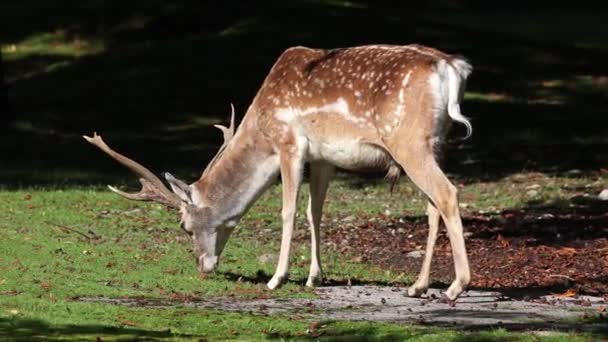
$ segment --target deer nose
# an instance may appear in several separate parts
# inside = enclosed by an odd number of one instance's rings
[[[218,257],[209,257],[205,254],[202,254],[198,259],[198,268],[199,272],[204,273],[208,273],[212,272],[216,269],[218,262]]]

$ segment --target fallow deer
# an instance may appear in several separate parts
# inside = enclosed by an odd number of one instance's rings
[[[444,295],[450,300],[456,299],[470,282],[470,274],[456,190],[439,167],[438,156],[452,120],[466,125],[468,137],[471,133],[470,121],[460,113],[460,106],[466,81],[473,67],[462,57],[450,55],[429,47],[418,45],[370,45],[329,50],[295,47],[287,49],[276,61],[243,118],[235,135],[233,107],[230,127],[216,126],[224,132],[224,144],[197,181],[189,185],[165,172],[165,177],[173,191],[168,190],[154,174],[139,164],[110,149],[97,134],[85,138],[141,177],[143,188],[139,193],[126,193],[111,187],[113,191],[129,199],[157,201],[180,210],[182,228],[191,235],[200,273],[213,271],[228,239],[238,221],[280,173],[282,183],[282,238],[277,270],[267,285],[272,290],[286,280],[298,193],[302,181],[305,162],[310,164],[310,193],[307,212],[311,236],[311,266],[306,286],[316,286],[322,279],[319,244],[319,230],[324,200],[331,176],[336,167],[348,170],[385,169],[394,180],[403,170],[428,198],[427,207],[429,230],[426,252],[418,279],[408,290],[409,296],[420,296],[428,289],[431,260],[440,220],[445,224],[452,247],[455,270],[455,279]]]

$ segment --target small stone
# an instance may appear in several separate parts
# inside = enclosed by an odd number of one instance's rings
[[[538,184],[533,184],[528,186],[524,189],[529,190],[536,189],[540,188],[540,185]]]
[[[142,209],[138,208],[133,208],[135,209],[128,210],[123,213],[130,216],[133,216],[141,214],[143,212]],[[102,211],[102,213],[103,215],[105,211],[106,213],[110,213],[106,210]]]
[[[426,252],[419,250],[415,250],[417,251],[412,251],[406,254],[406,257],[413,258],[421,258],[425,253]]]
[[[473,233],[471,232],[464,232],[463,234],[464,238],[469,238],[473,236]]]
[[[602,190],[598,196],[599,199],[604,201],[608,201],[608,189],[603,189],[605,190]]]
[[[353,215],[349,215],[349,216],[343,218],[342,221],[345,222],[352,222],[357,218]]]
[[[272,254],[263,254],[257,259],[262,263],[270,263],[274,261],[275,260],[275,256]]]
[[[507,219],[505,217],[501,216],[493,216],[491,219],[494,223],[502,225],[507,223]]]
[[[355,263],[361,263],[365,261],[363,260],[365,260],[363,256],[358,256],[351,259],[351,261]]]
[[[407,231],[403,228],[398,228],[397,231],[397,233],[402,234],[403,234]]]
[[[536,190],[530,190],[526,192],[526,195],[530,197],[534,197],[538,195],[538,191]]]

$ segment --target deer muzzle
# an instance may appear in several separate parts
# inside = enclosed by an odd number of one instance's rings
[[[216,256],[209,256],[204,253],[198,258],[198,268],[199,272],[204,273],[208,273],[213,272],[217,268],[218,262],[218,257]]]

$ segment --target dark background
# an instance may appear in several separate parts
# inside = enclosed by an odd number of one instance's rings
[[[111,146],[158,172],[169,171],[191,182],[196,179],[221,142],[221,133],[210,125],[228,120],[230,101],[235,104],[239,121],[272,64],[283,50],[294,45],[329,48],[375,43],[405,44],[418,43],[465,55],[476,68],[468,83],[469,96],[463,104],[463,113],[471,117],[475,133],[470,141],[452,143],[447,154],[447,170],[465,181],[490,180],[526,170],[563,175],[576,168],[582,175],[608,167],[608,121],[606,113],[608,94],[608,10],[585,2],[527,1],[496,2],[456,0],[419,2],[395,1],[168,1],[153,0],[27,1],[3,1],[0,7],[0,41],[7,47],[45,32],[77,43],[102,42],[105,48],[100,53],[77,58],[43,51],[15,60],[5,50],[2,64],[4,83],[0,98],[0,185],[7,188],[47,185],[58,187],[132,181],[130,174],[80,138],[82,134],[100,133]],[[465,130],[457,124],[452,136],[461,136]]]

